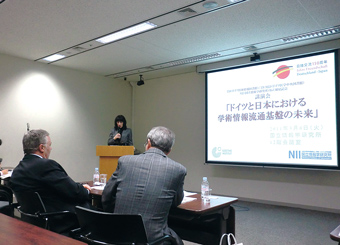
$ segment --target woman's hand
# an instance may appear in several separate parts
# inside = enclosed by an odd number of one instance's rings
[[[121,134],[117,133],[114,137],[114,140],[119,139],[121,138]]]

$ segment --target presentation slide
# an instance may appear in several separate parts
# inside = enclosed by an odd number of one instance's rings
[[[206,163],[213,163],[270,166],[281,166],[329,168],[338,167],[337,122],[337,103],[336,68],[336,51],[287,59],[206,73]]]

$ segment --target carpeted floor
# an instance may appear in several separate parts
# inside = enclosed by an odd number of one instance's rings
[[[233,205],[236,211],[236,236],[238,243],[242,243],[245,245],[327,245],[338,245],[335,241],[331,240],[329,233],[340,224],[340,214],[308,210],[298,208],[294,208],[240,201]],[[184,241],[184,245],[194,245],[195,243]]]

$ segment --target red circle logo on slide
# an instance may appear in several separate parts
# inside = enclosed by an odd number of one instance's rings
[[[284,79],[288,77],[290,73],[290,67],[289,67],[285,65],[281,65],[281,67],[280,65],[274,73],[276,74],[274,75],[281,79]]]

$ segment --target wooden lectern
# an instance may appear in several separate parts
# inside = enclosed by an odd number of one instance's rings
[[[107,174],[107,180],[108,180],[116,169],[117,167],[119,157],[126,155],[133,155],[134,153],[134,147],[132,146],[102,146],[98,145],[97,147],[96,145],[96,155],[99,156],[99,170],[100,174]]]

